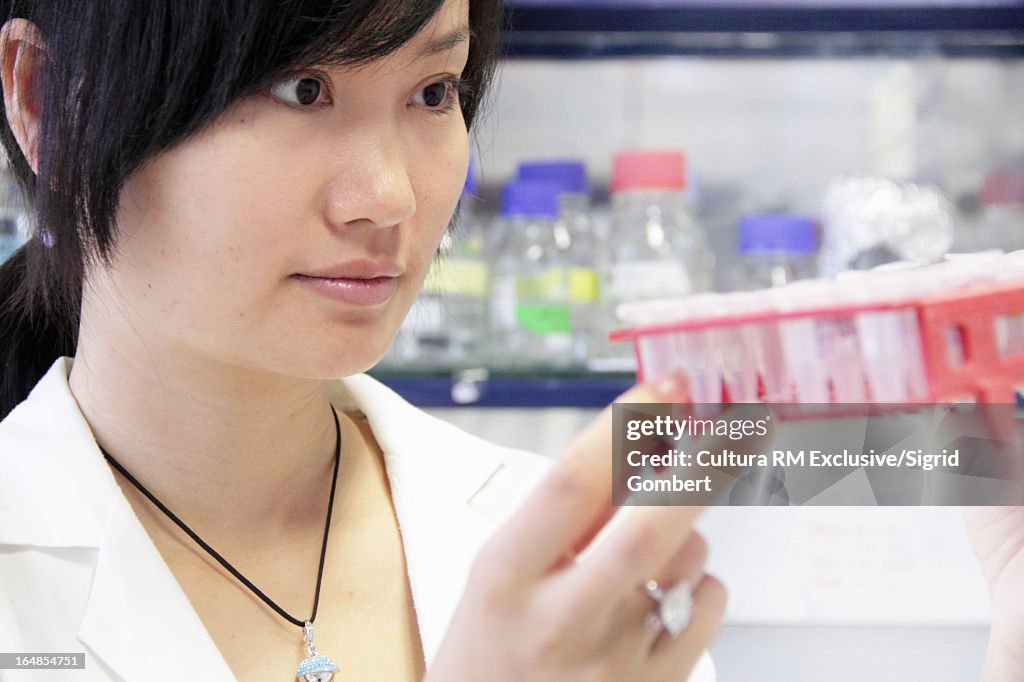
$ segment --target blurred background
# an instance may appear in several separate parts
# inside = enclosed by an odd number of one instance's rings
[[[625,325],[615,308],[624,302],[671,295],[752,289],[896,261],[935,262],[947,253],[1024,248],[1024,57],[1024,4],[1018,1],[812,0],[727,2],[690,0],[534,1],[509,3],[504,59],[488,115],[476,132],[474,158],[456,232],[445,243],[423,296],[379,370],[424,404],[517,405],[521,386],[530,405],[538,400],[575,405],[582,399],[556,395],[563,378],[569,394],[591,394],[594,406],[608,401],[635,367],[628,344],[608,344],[607,333]],[[402,375],[446,377],[436,387],[425,381],[402,384]],[[471,370],[453,397],[445,385],[462,370]],[[547,381],[522,385],[516,379],[540,377]]]
[[[474,139],[473,163],[454,230],[393,346],[373,374],[422,407],[492,441],[555,456],[596,411],[634,383],[636,367],[630,343],[609,343],[608,332],[625,326],[619,305],[658,297],[757,289],[899,261],[931,264],[949,253],[1024,249],[1024,2],[1017,0],[509,0],[503,59],[493,98]],[[987,597],[956,509],[771,508],[713,508],[701,521],[711,546],[710,570],[723,577],[731,594],[726,626],[712,649],[722,682],[787,680],[978,680],[989,618]],[[0,262],[32,232],[6,174],[0,185]]]

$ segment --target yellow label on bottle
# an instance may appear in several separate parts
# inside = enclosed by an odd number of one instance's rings
[[[586,303],[598,301],[600,292],[598,273],[590,268],[578,267],[574,267],[569,270],[569,297],[572,302],[584,302]]]
[[[448,293],[472,297],[483,297],[487,294],[488,280],[488,268],[484,262],[459,258],[453,258],[442,264],[443,285]]]
[[[567,300],[567,271],[563,268],[550,268],[539,274],[517,276],[517,292],[520,297],[526,299],[533,299],[552,302]]]
[[[430,294],[438,294],[459,295],[482,298],[486,296],[488,285],[488,268],[484,262],[453,257],[433,261],[424,283],[422,292]]]

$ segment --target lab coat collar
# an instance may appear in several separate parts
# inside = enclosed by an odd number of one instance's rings
[[[37,384],[28,399],[15,408],[0,425],[0,537],[0,544],[50,548],[96,549],[92,580],[77,638],[96,657],[94,662],[123,679],[233,679],[229,668],[116,483],[77,404],[67,382],[73,359],[60,357]],[[183,654],[167,660],[168,641]],[[62,585],[53,585],[54,590],[67,589]]]
[[[539,456],[493,445],[413,407],[390,389],[366,375],[356,375],[334,385],[345,390],[365,414],[384,456],[393,502],[403,541],[408,574],[426,661],[429,666],[442,641],[448,623],[461,596],[474,557],[499,520],[506,519],[547,468]],[[486,503],[495,499],[502,501],[498,507]]]
[[[105,521],[109,515],[118,491],[111,473],[102,460],[93,436],[68,387],[67,378],[72,358],[59,358],[33,389],[29,398],[17,406],[0,425],[0,522],[0,544],[28,545],[54,548],[67,547],[100,547]]]
[[[72,358],[59,358],[29,396],[0,425],[0,472],[17,471],[17,475],[0,477],[0,545],[98,548],[91,588],[78,636],[103,664],[125,679],[233,679],[230,670],[116,483],[68,386]],[[402,398],[369,377],[359,375],[330,383],[332,402],[338,407],[363,411],[382,450],[402,539],[409,578],[426,661],[432,661],[459,598],[473,557],[495,524],[469,505],[474,495],[494,481],[510,451],[489,444],[409,406]],[[167,642],[175,642],[182,655],[166,661]],[[48,501],[60,498],[60,506]]]

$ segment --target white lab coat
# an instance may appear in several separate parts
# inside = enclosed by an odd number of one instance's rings
[[[67,381],[73,358],[58,359],[25,400],[0,423],[0,651],[32,653],[85,653],[85,670],[52,671],[0,670],[1,682],[234,680],[234,676],[115,481],[71,393]],[[436,653],[459,598],[473,558],[496,524],[512,512],[547,469],[548,459],[485,442],[415,408],[369,376],[357,375],[331,383],[332,401],[337,408],[363,411],[381,448],[401,534],[417,621],[428,666]],[[706,653],[689,682],[711,682],[716,675]]]

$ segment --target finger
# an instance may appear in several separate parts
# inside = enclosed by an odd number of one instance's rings
[[[668,401],[677,406],[689,403],[689,388],[687,376],[681,372],[672,372],[651,383],[652,390],[659,395],[652,400],[630,400],[618,399],[614,402],[632,405],[631,410],[622,412],[619,418],[628,419],[638,408],[640,413],[644,415],[643,405],[654,404],[663,406]],[[597,536],[610,530],[609,523],[621,509],[623,499],[627,499],[630,494],[626,488],[625,476],[621,479],[612,481],[613,504],[606,504],[587,530],[577,538],[571,551],[572,558],[585,551]],[[654,435],[642,435],[638,441],[630,441],[630,448],[651,452],[662,451],[668,446],[664,436]],[[612,444],[622,447],[623,442]]]
[[[701,655],[706,649],[720,628],[725,611],[727,596],[725,586],[713,576],[705,575],[693,593],[693,615],[690,623],[680,636],[673,638],[664,632],[657,640],[651,652],[651,665],[655,672],[651,677],[655,679],[684,679],[692,671]]]
[[[576,551],[598,532],[613,511],[611,497],[613,424],[610,405],[572,442],[563,456],[520,508],[488,543],[488,552],[498,555],[497,561],[512,575],[528,578],[542,575],[561,562],[567,554]],[[686,380],[680,375],[672,375],[654,383],[637,386],[623,394],[614,402],[631,403],[687,401]]]
[[[613,521],[608,532],[601,537],[592,548],[588,548],[585,559],[574,568],[574,580],[569,588],[574,598],[582,602],[607,601],[607,594],[618,595],[626,594],[653,577],[658,575],[691,533],[695,519],[703,511],[704,507],[666,506],[662,507],[636,507],[624,511],[622,517]],[[614,602],[608,608],[615,608]]]

